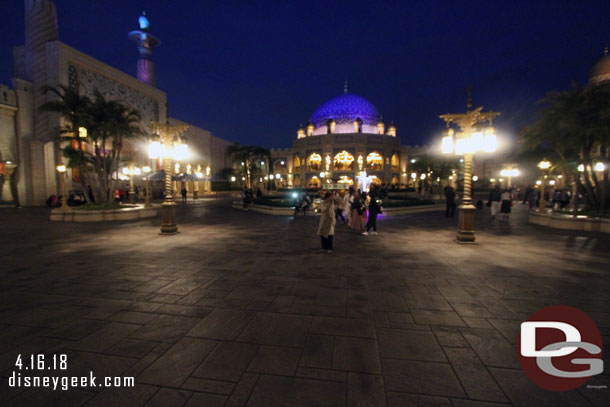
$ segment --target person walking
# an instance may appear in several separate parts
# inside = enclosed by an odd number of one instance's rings
[[[502,191],[501,198],[501,207],[502,219],[504,220],[508,220],[511,212],[512,201],[512,197],[510,191],[506,188],[503,193]]]
[[[536,207],[537,197],[537,192],[535,189],[531,188],[529,191],[527,198],[529,206],[529,210],[531,210]]]
[[[362,221],[362,216],[366,214],[366,209],[364,205],[364,201],[362,196],[358,192],[354,192],[351,208],[351,214],[350,227],[355,231],[360,233],[364,231],[364,224]]]
[[[455,213],[456,206],[455,199],[455,192],[453,187],[451,186],[447,186],[446,188],[445,186],[446,208],[446,217],[454,217]]]
[[[334,207],[334,201],[331,192],[326,192],[321,207],[321,214],[319,226],[317,233],[321,238],[322,249],[329,253],[329,254],[333,252],[333,242],[334,230],[336,222]]]
[[[369,233],[369,231],[372,227],[373,231],[370,234],[373,235],[377,235],[376,223],[378,214],[381,213],[381,207],[375,195],[370,195],[370,202],[368,208],[368,221],[366,225],[366,230],[361,234],[365,235],[369,235]]]
[[[500,209],[502,192],[499,186],[496,184],[494,188],[490,191],[489,198],[490,205],[491,209],[491,213],[492,219],[495,219],[496,214],[498,213]]]
[[[181,190],[182,202],[184,204],[188,203],[187,202],[187,190],[185,185],[183,185]]]
[[[342,219],[343,225],[347,224],[347,222],[344,216],[343,217],[344,198],[345,192],[343,191],[341,192],[336,194],[334,198],[335,210],[335,217],[337,221],[340,217]]]
[[[355,191],[351,186],[348,191],[347,200],[346,200],[344,209],[347,214],[348,227],[351,228],[352,222],[352,207],[355,197]]]

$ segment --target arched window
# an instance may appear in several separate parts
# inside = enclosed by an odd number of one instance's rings
[[[307,171],[321,171],[322,167],[322,158],[320,154],[318,153],[311,153],[307,159]]]
[[[392,178],[391,183],[391,185],[398,185],[399,181],[397,176],[394,175]]]
[[[351,186],[353,186],[354,183],[352,179],[346,175],[341,175],[343,176],[340,176],[338,181],[336,182],[343,184]]]
[[[377,152],[372,152],[367,155],[366,162],[366,169],[370,171],[379,171],[383,170],[383,157]]]
[[[300,160],[299,155],[295,155],[294,157],[293,164],[293,168],[295,172],[299,171],[301,165],[301,161]]]
[[[293,180],[293,184],[296,188],[297,187],[301,185],[300,178],[299,176],[294,176]]]
[[[314,175],[309,179],[308,184],[307,186],[310,188],[321,188],[322,184],[322,183],[319,177]]]
[[[381,179],[376,176],[372,176],[371,181],[371,185],[381,185],[382,183]]]
[[[391,167],[393,171],[398,171],[399,169],[399,157],[397,153],[395,153],[392,155],[391,162]]]
[[[353,155],[348,152],[344,150],[334,156],[334,163],[333,167],[334,171],[349,171],[353,170],[354,164],[354,159]]]

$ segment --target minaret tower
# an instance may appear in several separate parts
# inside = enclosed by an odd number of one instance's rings
[[[150,23],[144,11],[142,15],[138,18],[140,30],[131,31],[128,35],[129,38],[136,43],[139,53],[139,57],[137,63],[137,79],[154,87],[156,86],[154,66],[152,59],[153,47],[160,45],[160,40],[149,32]]]

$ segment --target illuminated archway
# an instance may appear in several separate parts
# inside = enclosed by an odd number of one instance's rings
[[[307,159],[307,171],[321,171],[322,167],[322,158],[320,154],[318,153],[311,153]]]
[[[394,153],[392,156],[391,161],[391,167],[393,171],[398,171],[399,169],[399,158],[398,154]]]
[[[354,181],[349,177],[346,175],[341,175],[338,180],[337,182],[343,184],[347,185],[352,186],[354,185]]]
[[[367,155],[366,160],[366,165],[367,171],[379,171],[383,170],[383,157],[377,152],[372,152]]]
[[[373,175],[371,179],[371,185],[375,185],[380,186],[382,183],[381,179],[378,177]]]
[[[299,187],[301,184],[300,177],[298,176],[294,176],[293,181],[294,188],[295,187]]]
[[[392,178],[391,183],[391,185],[398,185],[399,183],[398,177],[395,174]]]
[[[314,176],[311,177],[308,182],[307,185],[309,188],[321,188],[322,186],[322,182],[319,177],[314,175]]]
[[[295,155],[294,158],[293,163],[293,167],[295,172],[299,171],[301,165],[301,161],[299,155]]]
[[[346,151],[344,150],[334,156],[334,162],[333,169],[336,171],[352,171],[354,166],[354,156]]]

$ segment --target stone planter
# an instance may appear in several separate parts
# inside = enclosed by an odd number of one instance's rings
[[[121,221],[134,220],[158,216],[158,208],[154,207],[150,208],[145,208],[142,204],[136,207],[132,207],[109,210],[85,210],[73,209],[65,211],[60,208],[51,210],[50,221],[76,222],[98,222]]]
[[[595,232],[610,233],[610,219],[596,218],[590,218],[583,216],[579,216],[575,217],[570,215],[547,213],[541,213],[534,211],[530,211],[528,218],[528,222],[534,224],[545,226],[557,229],[586,231],[589,232]]]

